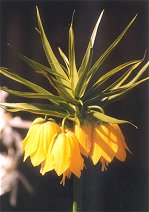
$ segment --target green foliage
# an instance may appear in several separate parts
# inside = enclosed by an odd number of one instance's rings
[[[25,111],[32,113],[41,114],[62,118],[68,116],[76,120],[85,114],[93,117],[101,121],[115,123],[130,123],[127,121],[121,120],[105,115],[103,109],[99,112],[90,108],[95,104],[100,107],[103,107],[122,98],[131,90],[149,79],[149,77],[139,80],[142,75],[147,69],[149,66],[149,62],[146,62],[143,66],[129,82],[128,81],[131,75],[143,62],[145,58],[138,60],[134,60],[123,63],[109,71],[98,78],[90,88],[89,83],[92,78],[106,59],[119,43],[130,27],[138,15],[135,16],[119,35],[97,60],[93,65],[92,63],[94,43],[100,22],[104,12],[102,11],[93,30],[85,53],[80,66],[77,71],[76,63],[75,38],[73,28],[73,23],[74,13],[73,15],[69,30],[68,52],[68,56],[59,48],[59,52],[64,62],[65,66],[61,65],[54,53],[45,33],[40,16],[38,8],[37,9],[38,31],[40,35],[43,48],[49,64],[49,67],[39,63],[25,56],[17,50],[13,49],[16,54],[38,74],[43,75],[53,87],[57,93],[55,94],[38,85],[37,83],[34,83],[21,77],[9,69],[2,67],[0,69],[0,73],[6,77],[19,83],[31,89],[31,92],[25,92],[13,90],[5,87],[1,87],[2,90],[14,95],[32,99],[45,99],[49,102],[47,105],[43,104],[11,103],[1,103],[1,106],[10,112]],[[122,72],[121,76],[105,88],[103,88],[107,80],[111,79]],[[12,48],[10,44],[8,45]]]

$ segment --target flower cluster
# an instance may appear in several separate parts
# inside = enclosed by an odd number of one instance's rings
[[[24,162],[29,155],[33,166],[41,165],[41,169],[40,171],[42,175],[50,171],[55,170],[58,176],[63,175],[61,183],[64,185],[65,183],[65,177],[69,178],[73,172],[79,179],[84,166],[84,156],[91,159],[94,165],[95,165],[100,161],[102,165],[102,171],[107,170],[107,166],[113,159],[115,157],[121,161],[124,161],[126,157],[126,148],[129,152],[129,150],[125,142],[125,139],[118,125],[116,124],[100,123],[83,121],[85,122],[81,125],[75,124],[74,129],[68,128],[64,129],[57,124],[51,120],[45,120],[42,118],[36,118],[33,122],[31,127],[22,143],[22,150],[25,151],[24,158]]]

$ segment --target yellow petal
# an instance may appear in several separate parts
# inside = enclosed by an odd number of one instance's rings
[[[118,131],[121,138],[121,141],[124,147],[128,152],[132,153],[128,147],[125,141],[125,138],[120,128],[117,124],[114,124],[114,126]]]
[[[81,156],[79,147],[79,143],[77,139],[77,138],[73,132],[69,132],[68,131],[67,136],[69,139],[70,146],[71,150],[71,161],[69,167],[70,171],[76,175],[78,177],[80,177],[81,173],[81,169],[82,171],[84,167],[84,161],[82,157]]]
[[[118,140],[117,136],[111,131],[111,126],[108,124],[102,124],[95,126],[95,128],[93,129],[92,144],[92,148],[90,154],[90,156],[94,164],[98,163],[99,160],[102,155],[108,162],[111,162],[113,159],[118,148],[118,143],[117,145]]]
[[[68,168],[70,164],[71,156],[71,151],[69,141],[65,133],[61,133],[57,136],[54,146],[53,144],[52,154],[54,166],[54,168],[58,176],[59,176],[65,172]]]
[[[44,135],[43,126],[41,126],[40,129],[40,133],[38,139],[38,145],[37,149],[34,153],[30,155],[31,163],[32,161],[33,166],[38,166],[41,162],[45,160],[46,156],[45,152],[43,148],[44,142]]]
[[[92,124],[88,122],[84,123],[82,126],[78,126],[76,123],[75,128],[75,134],[78,140],[80,145],[80,149],[81,153],[87,157],[88,157],[90,149],[91,149],[91,145],[92,129]]]
[[[46,160],[41,163],[41,167],[40,172],[43,176],[46,172],[48,172],[54,169],[54,164],[52,154],[52,150],[56,140],[54,139],[56,138],[53,138],[49,146],[48,151],[46,156]]]
[[[119,126],[115,124],[111,125],[113,126],[113,129],[117,135],[118,141],[118,149],[115,155],[115,157],[121,161],[125,161],[126,157],[126,152],[124,144],[125,146],[125,139],[119,127],[117,127]]]
[[[53,138],[56,134],[61,132],[61,131],[60,127],[56,124],[52,122],[49,121],[43,124],[43,140],[44,140],[43,144],[43,148],[45,152],[45,154],[47,154],[49,147],[49,145]]]
[[[92,160],[94,165],[96,165],[101,157],[103,152],[99,145],[94,141],[90,154],[91,155],[89,155]],[[109,159],[110,161],[110,158]]]
[[[30,129],[29,129],[27,134],[25,138],[21,143],[21,148],[23,153],[25,149],[25,147],[28,141],[31,137],[31,134],[32,132],[35,128],[35,124],[37,124],[38,122],[38,124],[44,121],[44,119],[39,117],[40,118],[36,118],[32,123]]]
[[[43,118],[39,117],[37,118],[32,122],[31,126],[35,125],[36,124],[40,124],[44,122],[45,120]]]
[[[25,147],[25,151],[24,160],[25,161],[27,157],[34,153],[37,149],[38,147],[39,139],[40,131],[37,127],[37,125],[36,125],[33,127],[32,128],[28,137],[26,138],[27,142]]]
[[[21,143],[21,147],[23,153],[24,151],[29,138],[30,137],[32,132],[34,128],[32,126],[28,131],[26,136],[22,142]]]

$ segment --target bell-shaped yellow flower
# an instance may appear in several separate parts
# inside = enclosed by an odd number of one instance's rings
[[[131,154],[131,152],[128,147],[125,141],[125,138],[120,128],[117,124],[112,124],[113,133],[116,133],[118,138],[118,149],[115,155],[115,157],[121,161],[125,161],[126,157],[126,150],[130,152]]]
[[[42,118],[36,118],[33,122],[25,138],[22,142],[22,151],[25,151],[24,160],[25,161],[29,155],[33,166],[37,166],[43,161],[46,159],[48,148],[49,150],[49,145],[52,139],[56,134],[61,132],[61,130],[57,124],[51,121],[46,121]]]
[[[79,126],[76,123],[75,128],[75,134],[78,139],[80,146],[80,152],[87,157],[88,157],[91,147],[92,132],[93,128],[92,123],[88,122],[85,122],[83,125]]]
[[[103,124],[96,125],[93,130],[92,143],[92,148],[90,153],[90,157],[92,160],[94,165],[98,163],[98,162],[101,157],[103,158],[106,163],[110,163],[113,159],[115,157],[122,161],[124,161],[126,157],[126,148],[129,152],[129,150],[125,142],[125,139],[122,133],[122,132],[117,124],[101,123]],[[102,163],[104,166],[105,162]]]
[[[62,182],[64,185],[65,177],[70,177],[71,172],[73,173],[79,178],[81,174],[81,170],[83,170],[84,165],[84,161],[80,154],[79,143],[74,133],[70,131],[66,131],[68,132],[63,132],[61,133],[54,139],[53,140],[49,146],[49,150],[47,154],[47,157],[44,163],[42,163],[41,169],[41,173],[44,174],[47,172],[52,170],[53,169],[55,170],[58,176],[62,175],[63,173],[63,178]]]

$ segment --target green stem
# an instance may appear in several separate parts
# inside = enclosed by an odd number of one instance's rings
[[[96,109],[97,109],[103,113],[104,115],[104,111],[102,107],[95,105],[91,105],[93,106],[88,106],[89,109],[93,109],[91,108]]]
[[[72,212],[81,212],[82,202],[82,178],[83,176],[79,179],[74,176],[73,192],[73,203]]]

